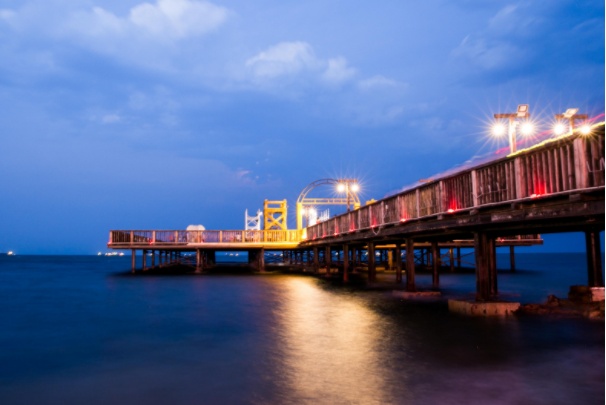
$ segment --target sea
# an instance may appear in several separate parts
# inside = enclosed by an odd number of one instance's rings
[[[361,284],[328,280],[307,274],[275,272],[253,274],[226,266],[204,275],[130,273],[130,256],[0,256],[0,404],[431,404],[605,404],[605,321],[532,315],[503,318],[470,318],[448,312],[447,297],[473,297],[475,285],[473,271],[442,272],[440,281],[444,299],[412,302],[395,297],[390,286],[370,289]],[[565,299],[570,285],[587,284],[585,254],[520,254],[516,255],[517,272],[509,271],[509,255],[498,255],[499,288],[503,298],[524,303],[544,302],[550,293]],[[417,274],[418,287],[430,287],[431,275]]]

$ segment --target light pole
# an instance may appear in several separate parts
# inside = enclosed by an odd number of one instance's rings
[[[338,181],[339,183],[337,187],[337,191],[342,192],[346,192],[347,198],[347,212],[350,212],[350,206],[351,202],[350,197],[351,197],[350,193],[359,191],[359,187],[356,179],[339,179]]]
[[[570,134],[574,134],[575,124],[575,120],[581,119],[582,120],[586,120],[589,116],[586,114],[577,114],[579,108],[570,108],[572,109],[567,109],[565,113],[561,114],[556,114],[555,117],[558,120],[569,119],[569,124]],[[564,131],[563,125],[557,123],[556,128],[556,133],[562,134]]]
[[[505,118],[509,119],[509,137],[510,153],[514,153],[517,151],[516,130],[516,118],[527,118],[530,116],[529,111],[529,105],[519,105],[516,113],[506,114],[494,114],[494,118],[498,119],[493,129],[493,133],[499,136],[503,134],[505,130],[504,126],[498,122],[500,118],[506,119]],[[522,128],[522,132],[528,134],[532,132],[532,127],[530,123],[525,123]]]

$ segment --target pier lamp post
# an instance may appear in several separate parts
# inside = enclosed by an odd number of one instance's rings
[[[567,119],[569,122],[569,126],[570,134],[574,134],[575,124],[575,120],[585,120],[588,118],[588,114],[577,114],[579,108],[570,108],[572,109],[567,109],[565,113],[561,114],[556,114],[555,117],[558,120],[563,120]],[[565,132],[565,126],[561,123],[556,123],[555,130],[556,134],[560,135]],[[586,134],[590,132],[589,126],[585,125],[581,129],[582,134]]]
[[[510,153],[514,153],[517,151],[516,138],[516,118],[527,118],[530,116],[529,111],[529,105],[519,105],[516,113],[504,114],[494,114],[494,117],[497,121],[493,128],[494,135],[500,136],[505,133],[505,126],[499,122],[499,119],[509,119],[509,125],[508,129],[509,137]],[[523,134],[528,135],[532,132],[533,128],[531,123],[527,122],[523,124],[521,129]]]
[[[339,183],[337,187],[337,192],[346,192],[347,200],[347,211],[350,212],[350,203],[351,205],[350,196],[350,191],[355,193],[359,190],[359,186],[356,179],[339,179],[338,181]]]

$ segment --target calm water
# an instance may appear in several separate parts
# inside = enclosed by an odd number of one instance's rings
[[[366,291],[299,275],[130,276],[130,257],[40,256],[0,257],[0,404],[98,404],[121,403],[167,404],[512,404],[603,404],[605,384],[604,322],[566,320],[527,316],[505,320],[465,318],[448,313],[445,301],[429,303],[404,302],[383,291]],[[565,296],[569,285],[586,283],[584,255],[521,255],[517,256],[518,273],[500,272],[500,289],[524,302],[543,302],[549,293]],[[473,274],[443,275],[441,279],[446,296],[464,296],[474,290]],[[419,284],[429,284],[429,277],[420,275]]]

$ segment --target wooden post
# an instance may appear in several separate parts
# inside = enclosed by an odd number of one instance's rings
[[[144,250],[142,250],[143,255],[142,262],[142,270],[145,271],[147,270],[146,265],[146,256],[147,252],[144,248]]]
[[[136,250],[134,249],[132,249],[131,267],[131,273],[135,273],[136,263]]]
[[[330,246],[326,246],[325,249],[325,260],[326,272],[326,276],[328,277],[330,276],[330,272],[332,257],[331,249]]]
[[[489,244],[490,262],[490,276],[491,294],[498,294],[497,279],[497,268],[496,245],[496,241],[493,237],[489,237],[488,240]]]
[[[397,241],[396,246],[394,251],[394,255],[396,274],[396,282],[398,283],[402,283],[402,267],[401,246],[401,242]]]
[[[510,267],[512,272],[515,271],[515,260],[514,247],[513,245],[509,247],[510,251]]]
[[[201,259],[201,253],[200,249],[196,249],[196,272],[200,272],[202,270]]]
[[[357,267],[357,258],[356,256],[357,252],[357,248],[352,246],[351,249],[351,254],[352,266],[351,271],[352,273],[356,273]]]
[[[349,248],[347,244],[343,245],[343,281],[346,282],[348,281],[348,277],[349,257]]]
[[[314,273],[316,273],[316,275],[319,271],[319,250],[317,247],[313,247],[313,265]]]
[[[374,242],[368,242],[367,250],[368,262],[368,282],[373,284],[376,280],[376,271],[375,260],[376,262],[375,246]]]
[[[414,248],[414,240],[411,238],[407,238],[406,241],[406,290],[412,292],[416,291],[415,278]]]
[[[152,253],[151,262],[151,267],[154,268],[155,266],[155,257],[156,253],[155,250],[152,250],[151,253]]]
[[[264,248],[261,248],[258,253],[258,271],[263,272],[265,271],[264,253]]]
[[[455,265],[454,264],[454,250],[452,247],[449,249],[450,267],[450,271],[453,272],[454,272]]]
[[[434,288],[437,288],[439,285],[439,277],[440,255],[440,248],[438,247],[438,243],[437,241],[433,241],[431,242],[433,261],[433,266],[432,283]]]
[[[602,274],[602,258],[600,238],[600,229],[596,228],[591,228],[585,232],[588,275],[588,285],[591,287],[604,287],[604,282]]]
[[[472,169],[471,173],[472,193],[472,200],[473,206],[477,206],[478,205],[478,201],[477,182],[476,171]]]
[[[394,264],[394,254],[393,249],[389,249],[387,253],[388,253],[388,265],[387,263],[388,270],[391,270],[395,269]]]
[[[487,234],[476,232],[474,235],[475,265],[476,287],[476,301],[488,301],[490,298],[490,283],[489,262]]]

